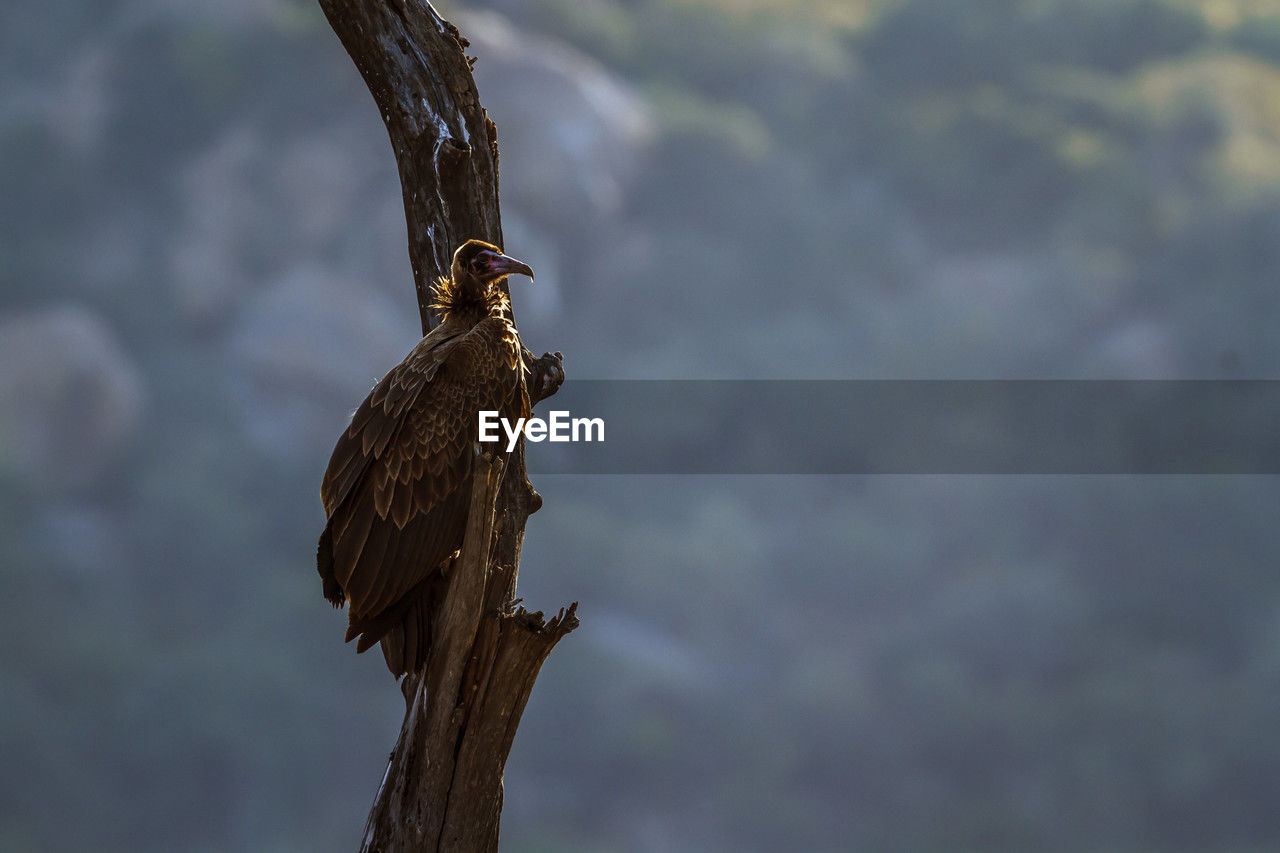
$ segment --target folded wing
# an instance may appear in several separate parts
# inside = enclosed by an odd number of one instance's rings
[[[439,326],[376,385],[338,441],[322,483],[321,496],[329,519],[318,548],[318,565],[327,599],[337,606],[349,605],[348,641],[359,636],[359,652],[382,639],[388,666],[396,676],[422,665],[443,564],[462,546],[469,503],[469,482],[477,433],[477,412],[484,409],[505,411],[518,389],[519,369],[486,340],[488,330],[483,322],[460,334]]]

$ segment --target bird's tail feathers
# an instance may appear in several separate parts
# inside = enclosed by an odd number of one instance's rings
[[[398,604],[367,621],[352,619],[346,633],[346,642],[358,638],[357,651],[362,653],[381,641],[386,662],[393,675],[399,676],[419,669],[425,662],[430,642],[430,619],[437,587],[441,578],[437,574],[422,581],[403,597]]]

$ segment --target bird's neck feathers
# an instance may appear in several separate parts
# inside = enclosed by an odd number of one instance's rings
[[[491,286],[468,277],[459,282],[450,277],[440,277],[433,290],[434,301],[431,306],[439,315],[442,323],[452,319],[476,322],[494,313],[509,314],[509,300],[501,288],[495,284]]]

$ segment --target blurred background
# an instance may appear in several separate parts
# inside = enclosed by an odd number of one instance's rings
[[[341,644],[345,616],[325,605],[313,564],[322,470],[350,410],[419,336],[395,164],[373,101],[316,6],[304,0],[68,0],[0,7],[0,850],[354,850],[399,724],[403,701],[380,661]],[[522,332],[532,350],[563,350],[571,378],[1280,378],[1280,1],[1264,0],[498,0],[441,6],[471,40],[482,98],[500,129],[507,248],[538,270],[537,285],[515,289]],[[503,849],[516,851],[877,850],[1280,850],[1280,484],[1271,477],[545,477],[536,482],[547,504],[529,523],[520,591],[535,609],[580,600],[583,625],[553,653],[532,696],[508,766]]]

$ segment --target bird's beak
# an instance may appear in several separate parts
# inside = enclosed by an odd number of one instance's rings
[[[489,251],[486,255],[486,267],[489,277],[494,278],[514,274],[522,274],[528,276],[532,281],[534,277],[533,270],[526,264],[507,255]]]

